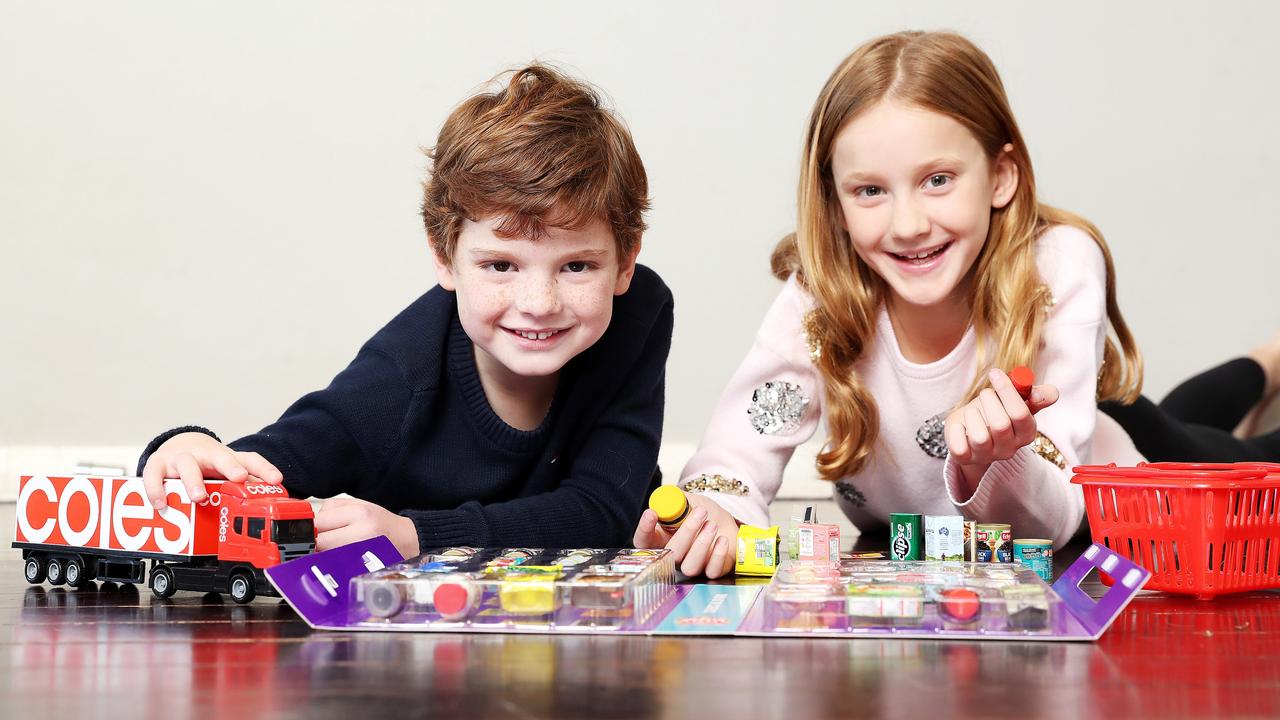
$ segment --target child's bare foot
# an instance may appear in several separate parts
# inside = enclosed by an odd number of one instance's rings
[[[1247,355],[1262,366],[1266,380],[1262,399],[1243,419],[1233,432],[1235,436],[1242,439],[1252,437],[1257,433],[1259,422],[1268,406],[1280,392],[1280,334],[1269,342],[1255,348]]]

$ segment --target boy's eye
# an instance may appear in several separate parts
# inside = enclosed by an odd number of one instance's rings
[[[942,174],[938,174],[929,177],[925,184],[929,187],[932,188],[942,187],[950,182],[950,177]]]
[[[486,264],[488,268],[496,272],[503,273],[507,272],[512,269],[512,264],[508,261],[494,261]]]
[[[584,261],[573,261],[568,263],[563,267],[571,273],[582,273],[586,271],[590,268],[590,264]]]

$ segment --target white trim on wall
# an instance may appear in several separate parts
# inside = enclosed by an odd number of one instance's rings
[[[0,501],[13,502],[16,497],[19,473],[68,474],[79,472],[88,473],[133,475],[142,446],[10,446],[0,448]],[[779,499],[829,499],[831,495],[830,484],[813,478],[813,454],[817,451],[809,446],[801,446],[786,472]],[[697,448],[692,444],[671,443],[660,449],[659,460],[666,482],[675,483],[681,470]]]

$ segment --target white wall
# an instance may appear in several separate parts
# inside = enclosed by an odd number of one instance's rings
[[[793,196],[803,124],[817,90],[840,58],[865,39],[900,28],[957,29],[983,45],[1001,70],[1033,155],[1044,199],[1090,216],[1106,232],[1116,258],[1121,303],[1148,357],[1148,391],[1157,397],[1184,376],[1269,337],[1280,328],[1274,285],[1279,257],[1275,204],[1280,68],[1273,46],[1280,9],[1270,4],[1071,3],[1066,9],[1028,4],[716,3],[274,3],[68,2],[44,4],[2,0],[0,15],[0,457],[30,457],[51,447],[114,447],[127,454],[164,427],[196,421],[231,437],[261,427],[301,393],[324,385],[371,333],[434,280],[417,211],[423,155],[450,108],[496,72],[538,58],[555,62],[605,88],[629,123],[649,169],[654,207],[641,259],[663,274],[677,296],[677,327],[670,360],[666,440],[678,455],[690,447],[778,285],[767,273],[768,250],[793,224]]]

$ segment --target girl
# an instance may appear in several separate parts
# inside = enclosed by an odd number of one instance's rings
[[[768,510],[791,454],[825,422],[827,442],[817,459],[817,473],[833,483],[837,504],[860,530],[885,524],[890,513],[962,514],[969,520],[1012,523],[1020,537],[1049,537],[1060,547],[1078,530],[1083,514],[1083,494],[1069,483],[1071,466],[1091,462],[1135,463],[1145,459],[1121,425],[1099,411],[1099,401],[1113,401],[1151,428],[1179,420],[1149,403],[1138,405],[1143,361],[1116,303],[1113,263],[1101,234],[1087,220],[1038,202],[1030,160],[996,69],[982,50],[955,34],[909,32],[875,39],[852,53],[829,78],[811,113],[802,164],[797,232],[782,241],[771,258],[774,274],[787,282],[765,318],[752,349],[724,392],[699,449],[680,476],[694,509],[675,534],[659,528],[652,510],[644,513],[633,538],[638,547],[671,546],[685,574],[717,577],[731,570],[737,524],[768,525]],[[1002,369],[1030,365],[1042,380],[1024,401]],[[1275,389],[1265,370],[1252,402]],[[1239,450],[1223,441],[1219,461]],[[1260,357],[1255,369],[1277,364]]]

